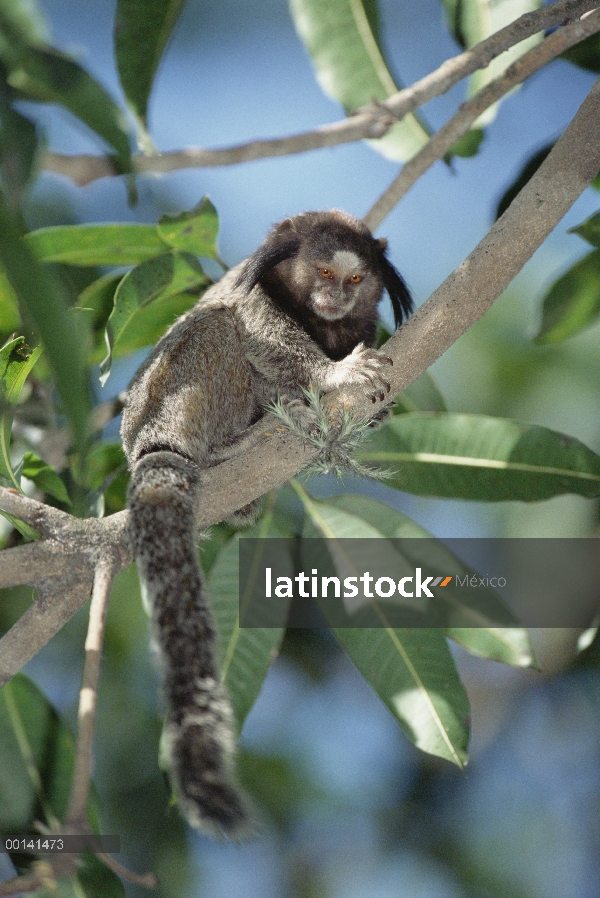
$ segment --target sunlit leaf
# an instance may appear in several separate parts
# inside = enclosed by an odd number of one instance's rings
[[[373,28],[372,3],[366,4],[361,0],[330,0],[326,3],[316,0],[290,0],[290,8],[296,29],[311,57],[317,78],[324,92],[341,103],[346,111],[350,113],[374,100],[384,101],[399,89],[390,72]],[[415,114],[409,114],[400,123],[394,124],[383,138],[369,143],[388,158],[403,161],[410,159],[427,141],[428,133]]]
[[[114,307],[107,324],[106,337],[108,352],[101,364],[101,382],[105,383],[110,373],[113,349],[138,310],[156,300],[171,297],[202,285],[206,285],[209,281],[196,257],[189,254],[172,251],[163,254],[140,264],[125,276],[120,283],[115,294]]]
[[[113,348],[112,358],[120,358],[126,356],[143,347],[155,345],[169,327],[183,314],[194,306],[198,300],[198,295],[190,293],[183,293],[161,298],[159,302],[150,304],[139,309],[122,332],[117,343]],[[105,337],[102,337],[92,355],[92,361],[97,364],[105,357],[106,349]]]
[[[536,663],[529,635],[526,629],[517,627],[507,628],[492,628],[477,627],[473,628],[446,628],[446,634],[474,655],[520,667],[534,667]]]
[[[387,482],[398,489],[422,495],[483,501],[517,500],[530,501],[545,499],[567,492],[590,497],[600,495],[600,457],[575,438],[538,426],[529,426],[512,420],[475,415],[414,413],[394,417],[366,439],[357,453],[361,461],[390,469],[394,472]]]
[[[216,258],[216,241],[218,230],[218,218],[216,210],[208,198],[204,197],[196,207],[177,216],[164,216],[157,225],[157,232],[164,242],[177,250],[208,258]]]
[[[594,626],[586,629],[579,636],[577,642],[577,651],[582,652],[589,648],[596,639],[598,632],[598,626]]]
[[[148,101],[156,73],[165,48],[185,0],[118,0],[115,18],[114,31],[115,53],[121,84],[129,105],[136,116],[144,126],[146,125]]]
[[[316,565],[329,576],[329,571],[343,583],[349,575],[357,584],[367,572],[373,581],[382,576],[397,582],[404,577],[414,578],[417,568],[422,568],[431,579],[452,579],[445,587],[431,586],[434,596],[425,599],[420,608],[398,595],[385,599],[362,592],[347,605],[344,600],[318,598],[317,602],[329,625],[369,627],[413,626],[498,628],[519,626],[519,621],[494,590],[488,587],[465,591],[457,583],[471,577],[475,572],[442,543],[406,516],[384,504],[368,497],[348,495],[317,501],[299,489],[307,513],[301,548],[305,569]]]
[[[539,8],[542,4],[541,0],[466,0],[442,0],[448,24],[456,39],[463,48],[469,49],[514,21],[522,15]],[[485,69],[478,70],[471,75],[469,81],[469,94],[472,96],[501,74],[514,62],[544,38],[541,32],[521,41],[495,58]],[[495,117],[497,104],[493,105],[477,121],[478,126],[487,125]]]
[[[408,738],[423,751],[447,759],[462,768],[466,763],[469,734],[469,703],[442,631],[428,628],[398,629],[352,629],[334,629],[334,634],[366,680],[399,721]]]
[[[544,298],[542,308],[542,319],[539,331],[535,338],[535,342],[540,345],[557,343],[596,323],[600,314],[600,250],[595,250],[582,258],[554,283]],[[586,239],[593,238],[596,223],[588,222],[585,227]]]
[[[89,364],[97,363],[103,356],[105,351],[104,332],[107,322],[114,305],[114,297],[117,287],[124,275],[111,273],[99,277],[82,290],[72,308],[73,313],[79,315],[91,332],[90,336],[94,347],[98,352],[89,356]],[[100,351],[100,341],[102,346]]]
[[[25,239],[38,259],[47,262],[60,262],[82,266],[124,266],[135,265],[164,253],[168,248],[158,235],[156,227],[152,225],[124,223],[126,224],[94,224],[55,226],[43,228],[29,233]]]

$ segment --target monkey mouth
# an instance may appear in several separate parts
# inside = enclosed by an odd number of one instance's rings
[[[326,320],[331,321],[337,320],[346,316],[351,310],[354,305],[354,300],[347,301],[342,299],[319,298],[315,305],[315,312]]]

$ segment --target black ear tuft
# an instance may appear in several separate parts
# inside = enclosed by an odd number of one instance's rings
[[[396,327],[400,327],[404,319],[409,317],[414,309],[413,301],[409,290],[404,280],[397,270],[383,254],[381,261],[384,286],[389,295],[393,308]]]
[[[296,255],[299,250],[301,242],[300,238],[296,237],[270,246],[261,246],[249,259],[236,282],[236,287],[242,286],[248,293],[257,285],[264,275],[281,262]]]

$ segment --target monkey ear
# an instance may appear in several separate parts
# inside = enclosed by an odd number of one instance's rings
[[[248,294],[269,271],[281,262],[298,254],[301,242],[300,238],[296,237],[270,246],[262,246],[251,256],[236,281],[236,287],[243,287]]]
[[[407,319],[414,309],[413,301],[408,288],[403,278],[396,269],[385,256],[382,256],[382,270],[384,286],[388,293],[391,301],[394,313],[396,327],[400,326],[405,317]]]

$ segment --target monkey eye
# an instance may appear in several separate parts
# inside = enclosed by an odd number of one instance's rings
[[[319,267],[318,272],[321,277],[325,279],[332,279],[334,275],[331,269],[325,268],[320,268]]]
[[[351,283],[356,284],[360,283],[363,279],[363,275],[359,274],[353,274],[349,279]]]

